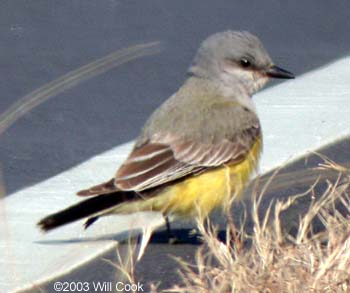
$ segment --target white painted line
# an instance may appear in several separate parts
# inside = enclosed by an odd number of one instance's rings
[[[308,73],[300,77],[264,91],[254,97],[262,125],[264,137],[264,153],[260,164],[262,173],[266,172],[287,161],[290,162],[302,156],[307,152],[313,150],[342,138],[350,134],[350,56]]]
[[[50,279],[67,273],[114,246],[117,239],[125,239],[130,228],[136,229],[151,224],[157,226],[161,225],[163,221],[160,215],[141,214],[134,216],[115,216],[102,219],[86,231],[82,230],[82,222],[72,224],[43,236],[36,228],[37,221],[44,216],[81,200],[74,195],[76,191],[110,178],[127,155],[132,145],[128,143],[101,154],[73,168],[43,182],[15,193],[1,201],[0,211],[5,212],[0,223],[0,292],[7,292],[39,284],[44,280]],[[261,164],[262,174],[286,162],[350,134],[350,88],[349,84],[350,68],[350,58],[346,58],[325,67],[264,91],[254,97],[262,123],[264,136],[264,152]]]

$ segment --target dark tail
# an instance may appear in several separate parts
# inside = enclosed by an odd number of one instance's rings
[[[133,200],[141,197],[136,193],[131,191],[129,192],[117,192],[106,194],[99,195],[76,204],[56,213],[50,215],[44,218],[38,222],[38,226],[45,232],[53,229],[70,223],[90,216],[90,217],[85,224],[85,229],[98,219],[97,213],[110,208],[119,204],[123,202]]]

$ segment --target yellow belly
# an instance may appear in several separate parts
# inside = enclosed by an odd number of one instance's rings
[[[159,211],[165,214],[173,215],[181,217],[189,217],[200,213],[204,218],[215,208],[220,206],[225,207],[234,196],[233,200],[239,199],[243,189],[248,181],[252,172],[256,168],[261,150],[261,138],[253,146],[251,150],[245,159],[239,163],[219,167],[188,178],[173,185],[168,186],[157,195],[147,200],[122,205],[116,212],[121,212],[121,213],[144,210],[150,210]]]

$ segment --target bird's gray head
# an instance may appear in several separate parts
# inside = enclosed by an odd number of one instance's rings
[[[209,37],[202,43],[195,56],[193,63],[189,69],[190,74],[201,77],[218,80],[227,86],[232,87],[243,86],[248,93],[252,94],[261,88],[267,82],[269,77],[282,78],[294,78],[293,74],[274,65],[271,59],[259,39],[248,32],[226,31],[225,32],[217,33]]]

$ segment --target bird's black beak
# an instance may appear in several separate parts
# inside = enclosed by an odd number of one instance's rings
[[[294,74],[277,66],[273,65],[274,66],[269,67],[266,71],[267,76],[274,78],[288,79],[292,79],[295,77]]]

